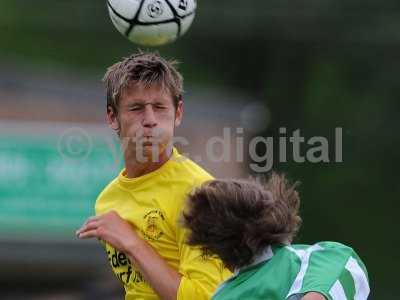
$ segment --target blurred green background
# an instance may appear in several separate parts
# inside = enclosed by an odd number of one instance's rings
[[[188,99],[192,94],[198,108],[204,106],[210,111],[224,109],[215,102],[193,95],[199,90],[223,91],[226,103],[252,98],[266,107],[265,124],[248,134],[279,137],[279,127],[285,127],[289,133],[299,128],[305,137],[324,136],[332,141],[335,127],[343,127],[343,163],[297,163],[290,159],[282,164],[275,154],[274,169],[288,173],[289,177],[301,181],[302,213],[304,223],[297,241],[309,244],[321,240],[334,240],[352,245],[363,259],[369,271],[372,292],[371,299],[398,299],[397,282],[400,267],[399,204],[400,191],[397,172],[399,162],[400,130],[400,2],[392,0],[338,1],[329,0],[287,1],[234,1],[220,0],[216,1],[199,1],[196,19],[188,33],[175,43],[156,49],[164,56],[181,60],[180,70],[184,74]],[[80,267],[106,265],[100,256],[90,257],[95,245],[85,243],[86,253],[80,244],[75,243],[72,230],[90,214],[97,193],[119,170],[121,163],[115,164],[104,149],[118,142],[112,138],[106,145],[103,138],[89,138],[93,150],[83,163],[52,159],[59,156],[59,137],[74,124],[88,124],[98,130],[96,124],[104,124],[102,112],[105,106],[100,81],[108,66],[138,49],[115,30],[108,17],[105,1],[93,0],[44,1],[2,0],[0,6],[0,169],[0,226],[1,260],[6,267],[0,273],[2,294],[12,299],[100,299],[96,292],[98,286],[87,282],[85,274],[74,274]],[[15,168],[16,162],[23,159],[35,162],[30,170]],[[57,182],[48,179],[60,169],[64,172]],[[49,251],[66,252],[62,257],[53,256]],[[66,95],[55,102],[52,95],[62,94]],[[19,251],[22,247],[29,250],[30,257]],[[245,174],[253,172],[244,164]],[[114,294],[100,296],[112,300]],[[50,277],[48,271],[62,274]],[[109,131],[98,136],[113,136]],[[71,268],[71,260],[76,263],[77,269]],[[20,290],[15,295],[15,285]],[[66,291],[61,296],[57,290]],[[94,270],[90,275],[97,278]]]

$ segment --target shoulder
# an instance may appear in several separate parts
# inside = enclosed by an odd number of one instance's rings
[[[339,291],[348,294],[358,293],[363,296],[359,299],[366,299],[369,292],[368,274],[365,266],[353,248],[343,244],[335,242],[320,242],[310,246],[304,245],[296,245],[286,246],[285,248],[293,253],[297,256],[296,262],[299,266],[298,272],[289,293],[289,296],[300,294],[304,294],[311,291],[316,291],[324,295],[329,299],[333,295]]]
[[[185,156],[178,154],[172,158],[170,167],[167,173],[164,174],[164,179],[168,184],[170,195],[174,200],[170,202],[171,207],[173,207],[173,220],[180,220],[182,210],[184,209],[187,196],[197,187],[205,182],[213,179],[213,176],[211,175],[200,166]],[[183,227],[177,225],[177,232],[184,232]]]
[[[296,263],[307,266],[309,272],[319,272],[323,270],[331,270],[337,274],[352,265],[357,264],[363,273],[367,274],[366,267],[356,252],[353,248],[338,242],[325,241],[323,242],[319,242],[313,245],[296,245],[285,246],[286,253],[292,252],[288,255],[295,257]]]
[[[349,246],[338,242],[330,241],[324,241],[314,244],[317,245],[327,251],[335,251],[340,252],[344,254],[350,255],[355,252],[353,248]]]
[[[176,183],[182,187],[186,186],[187,189],[190,190],[206,181],[212,180],[213,176],[196,163],[187,157],[179,154],[176,154],[172,159],[171,163],[172,167],[169,169],[168,180],[172,183]]]
[[[183,174],[188,174],[191,178],[195,178],[199,180],[209,180],[213,179],[213,176],[209,174],[209,173],[196,163],[189,158],[183,155],[179,154],[173,157],[175,169]]]
[[[353,248],[343,244],[336,242],[328,241],[324,241],[311,245],[295,244],[283,247],[287,250],[293,253],[299,257],[309,256],[318,252],[320,254],[336,256],[341,257],[348,257],[356,254]]]
[[[118,185],[118,180],[119,179],[115,178],[101,191],[96,200],[95,205],[95,209],[96,215],[101,214],[107,211],[112,207],[116,192],[119,190]]]

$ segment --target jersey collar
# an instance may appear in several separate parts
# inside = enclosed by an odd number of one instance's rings
[[[274,254],[273,253],[271,246],[269,246],[265,248],[262,253],[255,257],[252,263],[241,268],[235,269],[234,276],[235,276],[239,274],[239,272],[244,271],[244,270],[259,264],[268,260],[272,258]]]

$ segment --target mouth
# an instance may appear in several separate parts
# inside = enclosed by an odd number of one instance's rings
[[[148,134],[150,135],[143,135],[139,137],[136,141],[137,144],[143,146],[144,148],[144,146],[148,147],[149,146],[153,146],[157,145],[161,142],[159,137],[155,136],[156,135],[152,135]]]
[[[144,146],[151,146],[156,143],[156,141],[154,137],[152,136],[144,136],[141,140],[141,144]]]

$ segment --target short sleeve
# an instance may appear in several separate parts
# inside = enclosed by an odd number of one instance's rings
[[[323,242],[314,245],[314,251],[304,251],[296,253],[299,257],[301,261],[301,266],[299,271],[286,299],[291,300],[297,298],[291,298],[297,295],[303,295],[309,292],[316,292],[322,294],[327,300],[348,300],[352,299],[367,300],[370,290],[368,276],[365,266],[353,249],[339,243],[329,242]]]
[[[177,237],[180,250],[180,259],[179,272],[182,276],[181,282],[178,291],[177,300],[185,300],[190,299],[203,300],[210,299],[220,283],[230,277],[231,273],[225,268],[219,259],[212,257],[203,255],[202,251],[199,248],[190,246],[185,243],[186,239],[186,230],[180,227],[177,231]]]

